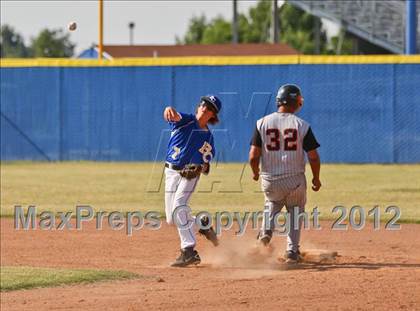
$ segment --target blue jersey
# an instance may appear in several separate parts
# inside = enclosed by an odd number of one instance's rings
[[[215,155],[215,150],[213,136],[209,130],[200,128],[195,115],[189,114],[179,113],[181,117],[181,120],[177,122],[169,122],[171,129],[171,136],[168,144],[168,148],[166,157],[166,161],[175,165],[182,167],[188,164],[198,164],[209,163]]]

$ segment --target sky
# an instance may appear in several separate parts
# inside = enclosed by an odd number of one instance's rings
[[[203,14],[209,19],[220,15],[231,21],[232,16],[232,1],[228,0],[198,1],[148,1],[104,0],[104,44],[129,44],[129,22],[135,22],[134,37],[134,44],[175,44],[175,36],[183,37],[187,29],[189,20],[194,15],[198,16]],[[27,1],[19,0],[1,0],[1,24],[7,24],[12,26],[24,37],[25,43],[29,43],[31,38],[37,35],[43,28],[56,29],[62,29],[70,34],[70,40],[76,44],[76,52],[79,52],[98,42],[98,0],[81,0],[77,1],[57,0],[42,1],[32,0]],[[248,12],[249,8],[256,5],[257,0],[238,0],[238,12],[243,13]],[[77,30],[71,32],[67,30],[67,25],[73,21],[77,22]],[[280,5],[284,1],[278,1]]]

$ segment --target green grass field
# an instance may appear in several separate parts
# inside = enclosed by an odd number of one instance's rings
[[[98,281],[130,279],[138,276],[136,274],[124,271],[85,270],[79,269],[61,269],[41,268],[27,267],[1,266],[1,291],[9,291],[23,289],[28,289],[38,287],[48,287],[68,284],[89,283]]]
[[[160,162],[155,166],[151,163],[66,162],[61,163],[3,162],[1,166],[1,216],[12,216],[15,205],[36,205],[39,212],[46,210],[53,211],[74,211],[77,204],[88,204],[96,210],[109,211],[113,210],[122,211],[148,210],[164,211],[163,167]],[[320,192],[308,191],[307,210],[311,211],[316,205],[320,210],[322,219],[335,219],[339,216],[330,212],[335,205],[342,205],[349,208],[355,204],[371,210],[376,204],[383,208],[390,205],[397,205],[401,210],[401,222],[420,222],[420,164],[414,165],[335,165],[329,164],[322,167],[321,178],[323,185]],[[264,200],[258,184],[251,179],[251,171],[247,165],[237,163],[227,164],[221,163],[216,167],[212,167],[211,175],[202,177],[197,190],[192,199],[191,206],[194,212],[205,210],[212,212],[225,210],[242,212],[247,211],[257,211],[262,209]],[[308,167],[307,172],[308,182],[311,174]]]

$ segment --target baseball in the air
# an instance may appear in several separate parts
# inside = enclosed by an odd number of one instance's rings
[[[71,32],[72,31],[76,30],[77,26],[76,22],[71,22],[68,24],[68,28]]]

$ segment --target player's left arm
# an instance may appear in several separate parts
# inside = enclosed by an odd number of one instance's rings
[[[312,182],[312,187],[313,191],[318,191],[322,185],[320,179],[320,173],[321,163],[319,155],[317,149],[320,145],[317,141],[310,126],[304,138],[303,143],[303,148],[306,152],[311,169],[313,177]]]

